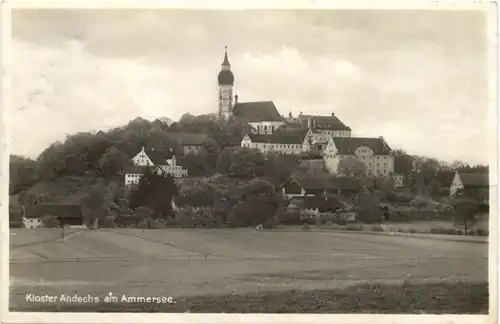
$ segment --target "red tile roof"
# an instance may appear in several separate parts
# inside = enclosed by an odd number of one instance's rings
[[[337,117],[333,115],[331,116],[324,116],[318,115],[320,116],[310,115],[302,115],[302,114],[298,116],[301,123],[306,127],[308,127],[309,120],[311,120],[311,128],[314,130],[343,130],[348,131],[352,129],[347,126]]]
[[[64,219],[71,219],[69,218],[78,219],[83,219],[80,205],[30,205],[25,208],[25,212],[24,216],[27,218],[40,218],[46,216],[51,216],[60,217]]]
[[[460,173],[459,175],[461,180],[464,187],[488,187],[489,185],[489,181],[488,174],[484,173]]]
[[[382,138],[371,138],[349,137],[334,137],[333,140],[335,145],[338,150],[338,154],[354,154],[355,150],[359,147],[368,147],[374,151],[374,154],[382,154],[386,155],[390,154],[392,150]]]
[[[283,121],[283,118],[278,111],[275,105],[272,101],[263,101],[261,102],[243,102],[235,104],[233,110],[233,115],[243,118],[250,122],[269,121]]]

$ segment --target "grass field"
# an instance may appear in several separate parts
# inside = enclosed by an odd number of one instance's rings
[[[291,289],[304,292],[327,290],[340,292],[360,284],[400,285],[404,283],[425,284],[437,283],[455,286],[460,282],[472,285],[487,282],[487,244],[432,240],[432,239],[321,232],[258,231],[247,229],[168,229],[164,230],[108,229],[75,231],[64,241],[59,241],[55,231],[52,240],[48,230],[40,235],[39,243],[30,236],[41,230],[12,229],[10,256],[11,297],[10,306],[12,310],[29,310],[38,305],[26,300],[26,294],[53,295],[107,296],[110,292],[116,295],[172,297],[180,301],[189,298],[206,298],[210,295],[249,296],[285,293]],[[476,291],[471,287],[461,291]],[[44,305],[49,309],[55,305]]]

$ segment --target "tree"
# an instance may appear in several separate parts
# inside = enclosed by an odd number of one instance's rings
[[[224,174],[228,174],[231,163],[231,157],[233,153],[234,152],[240,147],[238,146],[234,146],[230,147],[227,147],[219,153],[216,165],[216,171],[219,173]]]
[[[36,175],[35,168],[36,170],[36,163],[34,160],[20,156],[14,155],[10,155],[9,168],[9,194],[12,195],[28,189],[32,186],[39,181]]]
[[[364,222],[368,223],[374,223],[381,222],[383,217],[382,213],[379,206],[379,201],[374,197],[370,195],[365,194],[358,198],[358,202],[355,208],[358,212],[357,215],[357,219]]]
[[[296,156],[292,155],[280,155],[273,153],[269,153],[266,160],[265,167],[264,176],[272,181],[275,186],[279,186],[289,179],[292,174],[299,166],[299,162],[300,158]]]
[[[123,170],[126,166],[132,165],[131,159],[124,153],[118,149],[113,145],[107,152],[102,155],[99,161],[100,168],[103,176],[108,177],[112,177],[117,175],[122,174]]]
[[[229,168],[229,172],[231,176],[241,178],[249,178],[261,176],[264,174],[266,159],[264,155],[257,149],[253,149],[242,147],[240,147],[233,152],[231,156],[231,163]]]
[[[377,177],[375,180],[375,185],[376,189],[379,189],[385,191],[390,191],[394,189],[394,182],[392,178],[391,177],[387,177],[381,176],[383,177]]]
[[[405,152],[404,150],[398,149],[393,151],[394,157],[394,172],[400,174],[406,175],[407,176],[412,173],[413,169],[413,157]]]
[[[60,222],[58,218],[59,217],[48,215],[44,215],[41,221],[43,227],[48,228],[55,228],[60,227]]]
[[[236,197],[237,201],[243,201],[256,196],[261,195],[272,196],[275,192],[273,184],[267,180],[263,179],[256,178],[249,181],[249,182],[244,184],[238,188],[238,193]]]
[[[362,162],[355,158],[350,158],[346,159],[343,159],[339,161],[338,166],[338,172],[347,176],[352,177],[360,177],[365,175],[366,173],[366,167],[365,163]]]
[[[451,202],[452,205],[455,209],[455,213],[454,222],[459,225],[463,226],[464,230],[464,234],[467,235],[469,229],[472,227],[476,220],[475,215],[478,209],[478,203],[476,200],[466,196],[463,192],[459,192],[454,198]]]
[[[273,195],[263,194],[258,194],[260,195],[253,196],[239,203],[232,208],[229,218],[229,222],[234,226],[247,226],[251,225],[254,226],[258,224],[262,224],[274,216],[278,208],[277,198]]]
[[[88,191],[82,198],[81,205],[86,209],[87,213],[86,221],[90,225],[94,224],[98,220],[102,220],[106,216],[110,206],[112,199],[106,187],[103,183],[99,183],[92,186]]]
[[[171,216],[173,211],[172,208],[172,197],[178,194],[178,190],[172,176],[168,174],[166,175],[161,173],[159,174],[155,172],[150,168],[146,168],[146,170],[140,179],[137,187],[132,190],[130,194],[130,207],[135,210],[138,207],[143,206],[152,209],[155,213],[155,217],[163,218],[167,218]]]

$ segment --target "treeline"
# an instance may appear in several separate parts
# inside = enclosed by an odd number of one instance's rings
[[[55,142],[43,151],[36,160],[26,158],[18,156],[11,156],[10,163],[10,194],[16,194],[27,189],[39,181],[49,181],[65,176],[81,176],[89,174],[106,178],[111,178],[120,172],[130,161],[130,157],[139,152],[142,146],[160,151],[174,149],[179,158],[179,164],[186,166],[191,175],[206,175],[215,172],[218,157],[220,152],[227,147],[239,145],[242,135],[246,131],[244,123],[240,120],[220,121],[208,116],[194,117],[190,115],[185,115],[177,122],[170,125],[160,120],[151,122],[139,117],[130,122],[125,126],[112,129],[106,132],[100,131],[96,133],[84,132],[70,135],[63,141]],[[190,132],[207,134],[212,140],[205,143],[201,155],[194,156],[183,156],[183,149],[165,133],[168,132]]]
[[[100,131],[96,133],[79,133],[70,135],[63,141],[54,143],[44,150],[36,160],[11,155],[10,166],[10,194],[16,194],[29,188],[39,181],[50,181],[61,177],[91,175],[109,180],[120,174],[122,169],[130,163],[130,157],[139,152],[142,146],[158,150],[167,150],[172,148],[176,153],[179,164],[187,168],[190,176],[206,176],[216,173],[226,174],[235,177],[267,177],[275,184],[281,183],[297,165],[298,157],[266,156],[255,150],[239,148],[242,136],[249,131],[247,123],[242,119],[219,120],[213,115],[192,116],[186,113],[179,121],[169,124],[158,119],[152,122],[138,117],[122,127],[117,127],[106,132]],[[488,166],[473,166],[460,162],[449,164],[437,160],[433,158],[411,155],[402,150],[395,150],[394,171],[412,179],[414,187],[427,187],[430,180],[439,171],[450,171],[459,170],[465,172],[488,171]],[[181,147],[165,133],[203,133],[213,140],[203,144],[202,155],[184,155]]]

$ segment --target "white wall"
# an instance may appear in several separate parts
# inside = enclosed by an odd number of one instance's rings
[[[37,228],[42,226],[42,219],[40,218],[29,218],[23,217],[23,223],[26,229],[27,228]]]
[[[224,118],[228,119],[231,115],[233,106],[233,86],[231,85],[219,85],[218,102],[219,100],[219,112],[221,112]]]
[[[132,159],[133,163],[138,166],[151,166],[155,165],[153,163],[144,151],[144,148],[142,148],[140,152]]]
[[[451,197],[455,196],[458,190],[464,188],[463,184],[458,173],[456,173],[450,187],[450,195]]]

